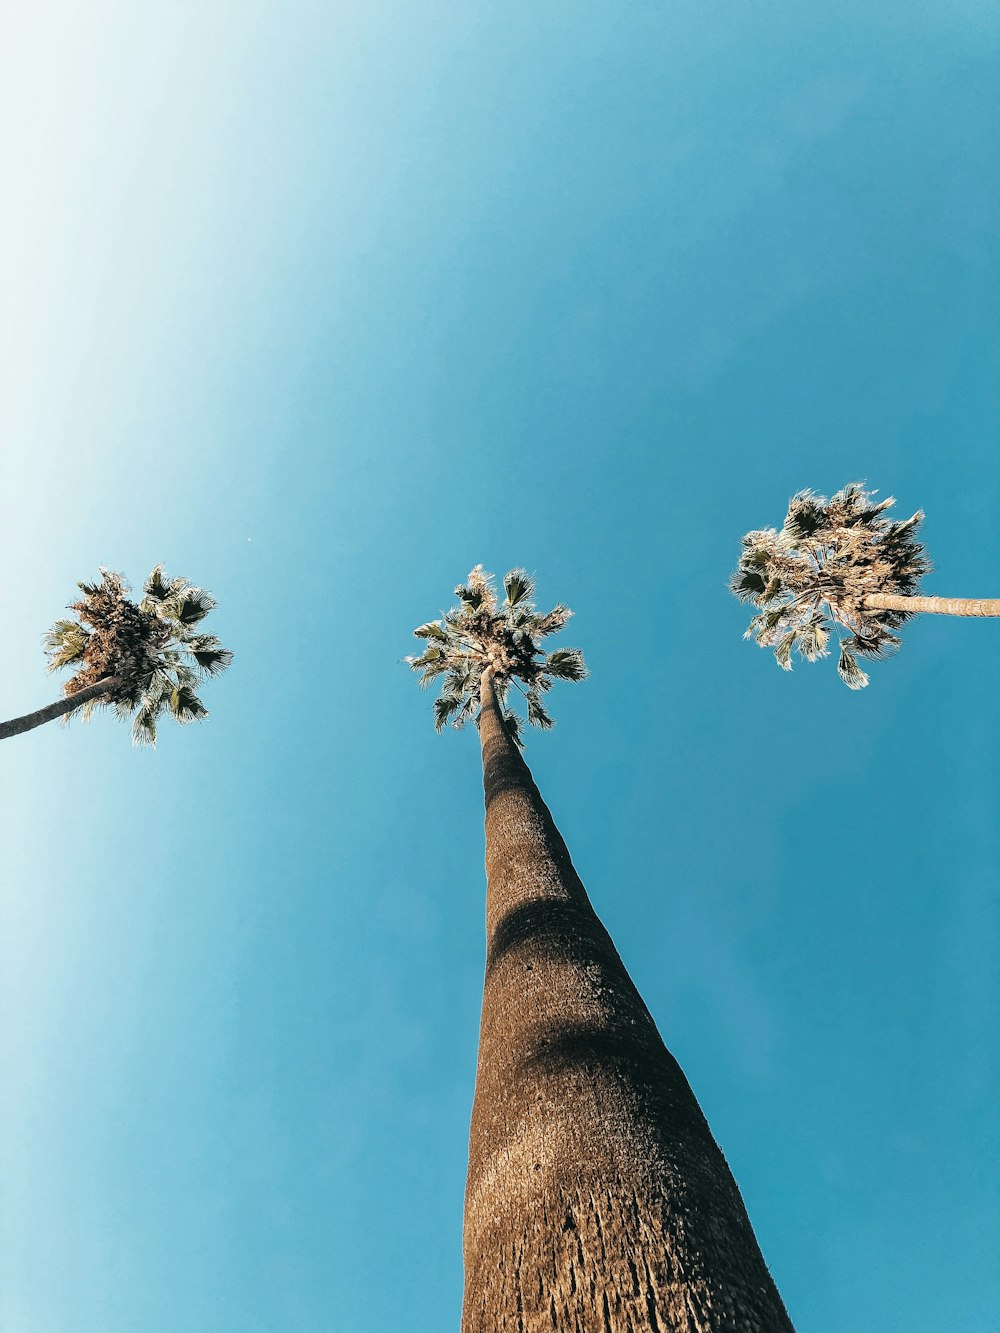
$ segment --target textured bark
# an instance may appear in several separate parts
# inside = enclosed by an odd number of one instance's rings
[[[892,610],[913,613],[927,613],[971,617],[1000,617],[1000,599],[947,598],[930,596],[905,596],[889,594],[869,594],[864,599],[864,607],[875,610]]]
[[[525,763],[505,731],[488,671],[483,677],[481,734],[486,802],[487,961],[465,1209],[463,1333],[789,1333],[792,1326],[757,1245],[738,1189],[679,1065],[668,1051],[589,899]]]
[[[87,702],[105,695],[118,683],[115,677],[106,677],[72,695],[63,698],[54,703],[33,712],[0,724],[0,740],[28,731],[75,710]]]

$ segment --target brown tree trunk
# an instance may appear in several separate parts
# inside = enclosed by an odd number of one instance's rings
[[[73,695],[67,696],[54,703],[33,712],[0,724],[0,740],[25,732],[73,711],[89,701],[107,694],[117,683],[116,677],[108,676]]]
[[[739,1191],[682,1071],[668,1051],[590,901],[526,765],[502,723],[490,671],[482,677],[481,735],[486,803],[487,961],[465,1209],[463,1333],[786,1333],[793,1328],[757,1245]]]
[[[908,596],[888,594],[869,594],[864,599],[865,608],[880,610],[892,610],[913,613],[926,613],[973,617],[1000,617],[1000,599],[966,599],[925,596]]]

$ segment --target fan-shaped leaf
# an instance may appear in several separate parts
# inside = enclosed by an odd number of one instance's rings
[[[166,602],[163,608],[168,617],[184,627],[188,627],[198,623],[216,606],[215,600],[204,590],[192,588]]]
[[[413,632],[416,637],[424,639],[435,639],[447,642],[449,636],[440,621],[432,621],[417,627]]]
[[[780,667],[786,671],[792,671],[791,651],[796,639],[796,631],[792,630],[782,636],[775,649],[775,657]]]
[[[456,711],[462,706],[462,698],[460,694],[445,694],[434,701],[434,714],[435,730],[441,732]]]
[[[192,650],[192,655],[201,671],[210,676],[218,675],[232,664],[233,652],[227,649],[220,648],[218,649],[210,649]]]
[[[526,693],[527,715],[529,723],[542,729],[550,729],[554,724],[552,719],[544,710],[537,692],[533,690]]]
[[[43,643],[50,660],[48,666],[48,671],[54,671],[82,658],[85,654],[91,633],[79,622],[70,620],[61,620],[54,623],[44,637]]]
[[[739,600],[746,602],[755,602],[762,598],[768,583],[764,577],[757,569],[741,567],[736,570],[730,580],[730,589]]]
[[[869,677],[859,666],[856,660],[845,644],[841,649],[838,665],[838,673],[851,690],[860,690],[869,684]]]
[[[158,564],[153,569],[144,584],[144,595],[152,601],[161,602],[174,590],[172,584],[164,577],[164,568],[163,564]]]
[[[515,607],[533,596],[534,590],[534,582],[523,569],[515,569],[508,572],[504,578],[504,587],[508,606]]]
[[[556,650],[547,655],[542,668],[551,676],[556,679],[575,681],[580,681],[586,678],[587,670],[582,651],[575,648],[566,648]]]
[[[183,684],[171,691],[169,698],[169,705],[170,711],[175,720],[182,724],[202,719],[208,715],[208,711],[189,685]]]
[[[811,537],[828,520],[826,499],[809,490],[805,490],[796,494],[790,502],[784,525],[784,531],[789,537],[800,540]]]
[[[533,628],[538,637],[544,637],[558,632],[563,629],[574,613],[568,607],[562,604],[557,604],[551,611],[544,616],[536,618]]]
[[[132,743],[138,746],[147,745],[155,747],[156,741],[156,711],[146,706],[138,710],[134,717],[132,725]]]

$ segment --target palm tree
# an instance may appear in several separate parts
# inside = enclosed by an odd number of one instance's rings
[[[766,529],[745,534],[740,562],[729,583],[736,597],[759,608],[743,637],[756,639],[760,646],[773,647],[779,666],[791,671],[793,648],[808,662],[827,656],[831,630],[837,625],[847,632],[839,641],[838,674],[852,690],[865,687],[870,679],[858,664],[857,657],[880,659],[896,651],[901,643],[897,630],[914,614],[921,612],[962,616],[1000,616],[1000,599],[957,599],[916,595],[921,578],[932,566],[916,536],[925,515],[919,511],[903,522],[891,520],[886,513],[896,501],[891,497],[873,504],[875,494],[860,483],[851,483],[828,499],[805,489],[791,499],[782,530]]]
[[[203,678],[221,673],[230,665],[233,655],[214,635],[203,633],[201,623],[216,603],[207,592],[188,583],[184,578],[168,579],[158,564],[147,578],[140,602],[129,600],[129,587],[121,575],[102,568],[100,582],[78,584],[83,597],[69,606],[77,618],[56,620],[43,639],[51,671],[74,665],[75,673],[63,686],[64,698],[46,707],[0,725],[1,740],[78,711],[85,721],[97,707],[111,707],[119,717],[132,719],[132,737],[135,744],[155,744],[157,719],[167,712],[181,725],[209,715],[195,690]]]
[[[668,1051],[590,900],[516,744],[517,724],[507,705],[513,691],[523,692],[529,724],[552,726],[540,698],[555,679],[582,680],[586,672],[581,652],[570,648],[544,654],[539,641],[564,626],[572,613],[562,604],[542,616],[532,607],[532,581],[519,569],[506,575],[501,605],[490,577],[478,566],[458,590],[459,606],[414,631],[427,644],[423,654],[406,660],[427,682],[440,678],[444,689],[434,708],[437,727],[477,720],[481,742],[486,806],[487,958],[465,1206],[463,1333],[594,1333],[743,1332],[788,1333],[792,1326],[760,1253],[735,1182],[680,1068]]]

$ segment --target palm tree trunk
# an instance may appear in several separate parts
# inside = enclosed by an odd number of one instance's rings
[[[0,740],[23,733],[73,711],[87,702],[106,694],[117,684],[117,677],[108,676],[74,694],[63,698],[54,703],[33,712],[0,724]]]
[[[928,613],[972,617],[1000,617],[1000,599],[967,599],[926,596],[910,596],[887,594],[869,594],[864,599],[865,608],[877,610],[890,610],[914,613]]]
[[[682,1071],[668,1051],[589,899],[538,789],[502,720],[489,670],[481,679],[481,734],[486,805],[487,959],[465,1209],[463,1333],[788,1333],[793,1328],[756,1243],[739,1191]]]

